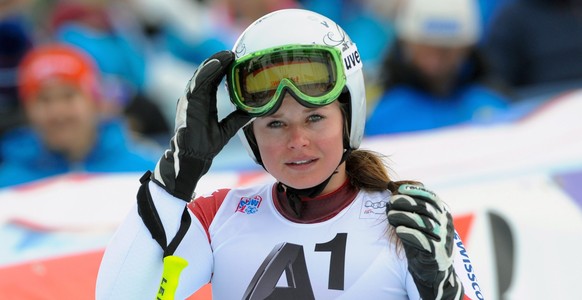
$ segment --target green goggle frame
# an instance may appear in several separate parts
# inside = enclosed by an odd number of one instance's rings
[[[347,81],[343,65],[342,55],[340,51],[334,47],[315,45],[291,45],[280,47],[270,48],[244,56],[234,61],[230,70],[227,74],[227,83],[231,101],[240,109],[255,117],[267,115],[275,111],[279,107],[280,103],[286,92],[290,93],[303,105],[307,107],[318,107],[328,105],[337,99],[343,90]]]

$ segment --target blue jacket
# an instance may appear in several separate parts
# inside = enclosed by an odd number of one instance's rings
[[[0,187],[4,187],[28,182],[56,175],[72,172],[93,172],[97,173],[116,172],[143,172],[153,169],[162,152],[156,147],[136,143],[130,138],[124,125],[118,121],[107,121],[100,124],[98,140],[93,149],[83,161],[72,163],[68,161],[61,154],[53,152],[46,148],[36,133],[31,128],[19,128],[8,133],[2,138],[0,146],[0,154],[3,158],[3,162],[0,166]]]
[[[506,99],[499,94],[479,84],[470,84],[455,91],[451,96],[444,98],[436,98],[418,89],[412,88],[406,85],[397,85],[388,90],[378,101],[376,106],[369,117],[365,129],[365,136],[424,130],[442,127],[467,122],[484,122],[495,119],[498,113],[506,110],[509,106]]]

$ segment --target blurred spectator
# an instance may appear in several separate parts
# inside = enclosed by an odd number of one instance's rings
[[[148,169],[153,169],[158,158],[162,151],[148,143],[131,138],[122,120],[102,119],[100,114],[101,92],[99,73],[90,57],[73,46],[62,44],[51,44],[35,47],[25,56],[20,64],[18,76],[20,95],[30,126],[16,129],[7,133],[3,138],[1,151],[6,160],[0,168],[0,186],[3,187],[27,182],[59,174],[76,171],[87,172],[142,172]]]
[[[23,124],[25,120],[18,100],[17,83],[16,77],[18,64],[24,55],[32,46],[32,30],[21,10],[21,6],[16,6],[16,1],[4,1],[0,6],[0,135],[10,129]]]
[[[398,40],[388,54],[380,74],[384,91],[370,114],[366,127],[365,135],[370,135],[431,129],[471,121],[483,121],[494,116],[497,111],[505,110],[508,106],[507,99],[498,91],[494,89],[495,82],[488,72],[485,63],[476,47],[480,34],[480,25],[476,3],[472,0],[409,0],[403,2],[396,17],[396,25]]]
[[[75,45],[90,54],[95,60],[103,76],[103,90],[106,94],[104,98],[111,101],[107,103],[112,114],[131,113],[130,118],[135,121],[129,125],[139,125],[131,129],[153,138],[161,136],[165,139],[170,133],[168,123],[157,104],[147,92],[146,84],[148,63],[147,56],[147,42],[137,19],[132,16],[129,6],[124,6],[120,3],[105,1],[80,1],[60,0],[55,3],[47,20],[53,38],[57,41]],[[148,119],[153,115],[163,117],[154,121]],[[142,107],[147,109],[134,109],[138,107]]]
[[[502,7],[495,18],[488,36],[485,40],[484,49],[496,72],[510,85],[520,90],[537,87],[554,85],[559,88],[562,84],[566,87],[571,84],[575,86],[582,86],[582,0],[515,0]]]
[[[128,102],[132,94],[143,87],[144,83],[146,63],[144,50],[140,45],[137,38],[125,32],[125,28],[118,28],[108,12],[108,6],[99,3],[95,4],[90,2],[61,0],[57,2],[48,17],[49,27],[56,41],[63,42],[77,46],[91,55],[95,60],[103,76],[103,83],[108,93],[113,93],[108,97],[121,102],[122,105]]]

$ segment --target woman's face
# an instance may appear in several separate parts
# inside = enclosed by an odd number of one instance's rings
[[[253,128],[262,160],[267,171],[282,183],[297,189],[310,188],[324,181],[337,169],[337,173],[332,178],[322,193],[329,193],[340,187],[346,179],[344,163],[338,168],[343,152],[343,117],[338,100],[327,106],[316,108],[306,108],[296,101],[291,95],[287,94],[280,107],[274,114],[256,119],[253,123]]]

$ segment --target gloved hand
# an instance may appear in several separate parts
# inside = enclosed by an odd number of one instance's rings
[[[228,67],[234,59],[234,54],[230,51],[223,51],[215,54],[201,64],[197,69],[188,83],[183,96],[178,99],[175,124],[175,134],[170,142],[170,149],[167,149],[157,164],[151,179],[177,198],[190,201],[194,194],[194,190],[198,181],[209,169],[213,159],[221,150],[235,133],[252,118],[242,110],[235,110],[219,122],[217,112],[217,88],[225,74]]]
[[[391,197],[387,213],[389,223],[396,228],[396,233],[402,242],[408,262],[408,268],[416,284],[422,299],[462,299],[464,292],[463,287],[453,267],[454,228],[451,215],[447,210],[444,204],[436,194],[418,185],[403,184],[398,188],[398,192]]]

